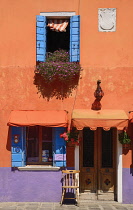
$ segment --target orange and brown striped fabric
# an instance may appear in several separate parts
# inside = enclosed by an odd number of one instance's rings
[[[66,28],[68,25],[68,20],[60,19],[52,19],[48,20],[48,25],[46,26],[50,27],[51,30],[59,32],[66,32]]]

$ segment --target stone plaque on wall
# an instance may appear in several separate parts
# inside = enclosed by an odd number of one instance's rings
[[[102,32],[112,32],[116,31],[116,8],[99,8],[98,11],[98,30]]]

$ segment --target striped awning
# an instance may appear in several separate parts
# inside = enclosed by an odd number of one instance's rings
[[[64,19],[49,19],[48,21],[48,25],[46,26],[50,27],[51,30],[58,32],[66,32],[66,28],[68,25],[68,20]]]

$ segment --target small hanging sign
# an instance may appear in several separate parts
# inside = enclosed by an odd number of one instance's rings
[[[54,160],[57,161],[66,161],[66,154],[55,154],[54,156]]]

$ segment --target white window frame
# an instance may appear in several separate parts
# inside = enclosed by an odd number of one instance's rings
[[[70,17],[76,15],[76,13],[74,12],[41,12],[40,15],[42,16],[46,16],[48,18],[53,18],[54,17],[55,18],[60,17],[58,18],[63,18]]]

